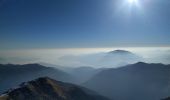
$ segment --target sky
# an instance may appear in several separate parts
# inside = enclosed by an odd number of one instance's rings
[[[166,46],[170,45],[170,10],[169,8],[170,4],[170,0],[137,0],[137,2],[131,2],[131,3],[127,0],[0,0],[0,48],[5,50],[10,49],[23,49],[46,48],[44,49],[53,48],[95,48],[99,47],[100,48],[118,46]]]

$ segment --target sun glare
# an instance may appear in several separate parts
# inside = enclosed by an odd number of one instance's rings
[[[132,4],[137,2],[137,0],[128,0],[129,3]]]

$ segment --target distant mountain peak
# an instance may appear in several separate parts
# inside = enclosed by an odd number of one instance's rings
[[[149,63],[142,62],[138,62],[134,64],[137,65],[144,65]]]
[[[126,54],[131,54],[131,52],[130,51],[122,50],[113,50],[115,51],[111,51],[108,53],[113,54],[117,53]]]

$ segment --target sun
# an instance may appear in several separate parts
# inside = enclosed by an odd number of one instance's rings
[[[128,0],[129,3],[132,4],[136,3],[138,1],[136,0]]]

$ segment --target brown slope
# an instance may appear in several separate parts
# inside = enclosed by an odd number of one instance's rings
[[[0,100],[108,100],[107,98],[100,96],[94,93],[92,95],[90,91],[88,94],[86,89],[86,92],[80,87],[79,86],[67,83],[65,83],[51,79],[47,77],[42,77],[44,78],[39,78],[33,81],[28,82],[26,83],[22,83],[18,88],[10,90],[0,97]]]

